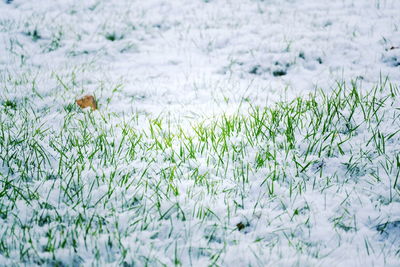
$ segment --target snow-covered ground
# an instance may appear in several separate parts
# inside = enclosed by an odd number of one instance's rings
[[[66,114],[79,96],[90,93],[98,99],[99,109],[93,115],[103,128],[107,145],[122,142],[122,124],[134,120],[137,128],[149,134],[140,141],[146,146],[156,139],[148,127],[148,119],[156,126],[158,117],[171,119],[175,133],[181,125],[184,131],[208,119],[219,120],[223,114],[245,114],[250,107],[272,107],[277,101],[290,101],[299,96],[306,97],[318,88],[329,94],[338,84],[355,82],[359,91],[366,92],[388,78],[394,87],[400,85],[400,1],[396,0],[155,0],[137,1],[16,0],[0,2],[0,100],[4,107],[0,111],[1,122],[17,129],[43,129],[26,135],[49,152],[49,159],[34,163],[32,169],[57,170],[63,159],[74,156],[77,149],[73,144],[64,155],[54,147],[69,141],[60,134],[69,121],[71,127],[65,135],[86,138],[78,123],[74,124]],[[33,180],[18,182],[18,188],[29,195],[29,201],[17,193],[7,199],[11,181],[19,181],[20,177],[12,172],[5,155],[12,155],[2,144],[0,154],[0,265],[25,263],[30,264],[135,264],[197,266],[212,265],[239,266],[272,264],[305,266],[312,265],[332,266],[381,265],[396,266],[400,264],[399,237],[400,216],[399,189],[393,183],[397,171],[400,147],[396,132],[399,127],[397,99],[384,109],[387,115],[358,128],[358,136],[333,157],[319,158],[314,155],[310,177],[326,165],[326,175],[337,181],[325,190],[314,190],[312,179],[304,182],[304,192],[292,198],[292,183],[281,182],[275,185],[276,194],[268,194],[264,182],[271,169],[250,170],[250,185],[242,187],[228,171],[237,172],[236,164],[249,163],[271,144],[261,142],[257,150],[251,145],[237,162],[213,165],[203,151],[181,166],[184,171],[173,174],[171,163],[165,157],[178,150],[179,144],[174,144],[167,150],[142,150],[129,161],[117,156],[106,163],[101,160],[92,164],[93,158],[83,159],[83,170],[64,172],[78,185],[82,185],[81,195],[71,195],[69,201],[61,202],[63,188],[71,186],[60,177],[43,181],[38,173]],[[368,131],[379,128],[379,134],[387,137],[387,149],[375,157],[368,157],[372,142]],[[28,105],[27,114],[17,115],[13,126],[6,108]],[[207,187],[187,178],[194,169],[211,182]],[[118,181],[122,174],[141,181],[127,189]],[[290,176],[296,170],[280,151],[277,156]],[[166,169],[177,180],[171,184],[157,183]],[[244,133],[236,128],[238,136],[229,139],[228,144],[242,144]],[[1,133],[3,140],[19,139],[19,133],[15,129],[7,134]],[[50,222],[33,221],[40,217],[35,210],[48,214]],[[97,149],[98,143],[87,141],[81,147]],[[76,112],[77,120],[83,121],[92,115]],[[362,123],[361,109],[353,121]],[[389,86],[385,85],[381,95],[389,94]],[[348,114],[353,107],[344,107],[343,114]],[[20,145],[17,141],[11,144],[11,151]],[[176,142],[186,143],[187,138],[179,137]],[[63,246],[58,243],[63,238],[69,241]],[[52,207],[44,209],[42,199]],[[307,150],[298,142],[298,151]],[[88,234],[91,227],[101,230]],[[79,201],[74,204],[68,202],[76,197]],[[115,182],[121,187],[110,190]],[[99,185],[100,172],[104,183]],[[14,236],[9,243],[6,236]],[[222,175],[220,168],[228,170]]]
[[[149,0],[145,1],[26,1],[16,0],[9,4],[1,3],[0,44],[0,64],[3,76],[11,76],[11,80],[36,80],[38,93],[44,97],[44,102],[63,104],[68,103],[81,93],[93,92],[98,96],[101,105],[118,112],[129,112],[135,110],[148,113],[173,112],[205,114],[222,109],[235,109],[244,99],[260,105],[312,91],[317,87],[328,89],[338,80],[360,79],[366,84],[376,83],[380,77],[388,75],[393,83],[399,81],[400,49],[389,49],[400,46],[399,17],[399,2],[395,0],[303,1],[299,0],[285,1],[233,1],[212,0],[174,1]],[[60,78],[71,89],[66,93],[56,77]],[[26,94],[21,89],[14,94]],[[112,96],[111,103],[107,104],[107,98]]]

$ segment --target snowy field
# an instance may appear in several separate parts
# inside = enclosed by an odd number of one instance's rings
[[[0,0],[0,266],[299,266],[400,266],[400,0],[146,0],[88,1],[66,0]],[[85,94],[95,95],[99,110],[79,109],[74,100]]]

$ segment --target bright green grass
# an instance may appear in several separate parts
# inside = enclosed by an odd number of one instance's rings
[[[143,263],[187,266],[204,257],[207,263],[220,265],[227,261],[225,255],[231,246],[239,245],[249,237],[242,233],[252,228],[260,230],[264,224],[273,230],[273,237],[260,235],[250,241],[258,248],[263,248],[266,254],[248,251],[253,264],[275,263],[289,255],[306,255],[309,262],[323,259],[341,246],[336,243],[332,248],[322,242],[312,241],[303,232],[312,231],[315,218],[312,206],[301,200],[303,195],[311,192],[325,198],[352,189],[355,195],[365,194],[372,201],[366,204],[361,197],[358,204],[351,196],[344,199],[333,216],[326,219],[330,224],[327,234],[334,232],[345,239],[346,234],[358,232],[357,214],[352,212],[348,205],[381,207],[400,200],[399,174],[400,170],[399,144],[400,118],[398,88],[386,81],[364,93],[354,84],[349,87],[339,83],[337,89],[329,93],[319,90],[309,96],[275,104],[271,107],[251,107],[247,114],[239,113],[192,123],[192,127],[184,128],[164,118],[148,118],[135,114],[124,117],[103,111],[82,112],[72,104],[59,111],[64,120],[57,123],[49,119],[49,111],[36,109],[32,102],[0,98],[0,254],[12,263],[57,264],[69,265],[82,262],[100,264],[115,262],[122,264]],[[371,248],[371,240],[366,237],[361,253],[372,257],[377,254],[387,257],[399,252],[389,248]],[[276,253],[282,245],[287,251]],[[71,256],[67,260],[62,258],[63,253]],[[333,161],[340,161],[340,165],[331,165]]]

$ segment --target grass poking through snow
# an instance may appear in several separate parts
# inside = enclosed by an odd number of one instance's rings
[[[368,91],[362,91],[355,82],[349,86],[339,83],[336,90],[330,93],[318,90],[308,97],[278,103],[272,107],[251,107],[247,114],[238,113],[193,123],[191,128],[181,128],[165,118],[144,118],[141,114],[122,117],[106,112],[82,112],[71,105],[62,110],[63,120],[57,125],[48,121],[48,109],[35,109],[34,102],[0,98],[0,262],[11,264],[37,264],[66,265],[118,263],[125,266],[144,265],[241,265],[337,263],[339,254],[342,261],[354,262],[355,255],[362,261],[379,264],[399,261],[399,238],[394,230],[399,221],[394,210],[399,206],[400,174],[400,122],[399,89],[386,81]]]

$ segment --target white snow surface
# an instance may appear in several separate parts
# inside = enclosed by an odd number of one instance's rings
[[[136,111],[155,114],[173,112],[183,116],[208,115],[237,109],[245,98],[255,105],[265,105],[278,100],[290,98],[312,91],[318,86],[327,90],[339,80],[361,79],[366,84],[375,84],[381,76],[389,76],[392,82],[399,82],[399,49],[389,49],[400,46],[399,21],[399,0],[354,0],[320,1],[292,0],[288,1],[260,0],[233,1],[221,0],[165,1],[157,0],[135,1],[75,1],[71,0],[55,1],[46,0],[28,1],[14,0],[9,4],[1,3],[0,14],[0,65],[3,75],[16,79],[22,76],[38,82],[38,94],[64,105],[79,94],[94,93],[100,100],[100,104],[116,112],[127,112]],[[59,77],[71,90],[61,97],[54,97],[61,85],[54,76]],[[34,42],[32,35],[35,30],[40,37]],[[112,96],[111,104],[105,100]],[[287,74],[278,77],[279,72]]]
[[[147,117],[168,116],[185,125],[208,118],[247,109],[249,105],[263,106],[305,95],[320,87],[329,92],[340,81],[356,80],[364,88],[371,87],[387,76],[393,84],[400,85],[400,0],[207,0],[148,0],[144,1],[126,0],[111,1],[43,0],[29,1],[15,0],[8,3],[0,1],[0,96],[5,99],[22,99],[27,96],[33,99],[37,109],[51,110],[44,120],[53,127],[61,127],[62,107],[72,103],[79,96],[90,93],[96,96],[101,111],[127,117],[139,114]],[[289,198],[288,187],[275,184],[277,199],[260,199],[263,171],[251,174],[254,184],[245,189],[247,197],[241,210],[236,210],[231,218],[224,217],[229,206],[229,191],[240,186],[230,179],[223,180],[207,166],[206,159],[198,158],[192,164],[201,173],[208,173],[208,177],[223,194],[211,197],[191,180],[177,180],[176,185],[181,194],[164,202],[157,212],[166,216],[162,219],[151,213],[136,226],[135,214],[154,207],[154,198],[141,199],[140,205],[131,200],[139,193],[133,187],[128,190],[117,189],[105,208],[95,205],[107,195],[108,185],[100,185],[85,199],[96,208],[70,207],[61,203],[63,181],[57,179],[36,183],[37,194],[57,209],[48,209],[48,217],[62,216],[66,222],[75,221],[78,214],[85,214],[87,219],[104,217],[115,232],[101,234],[95,239],[84,239],[82,235],[75,237],[78,249],[70,247],[56,250],[53,255],[47,251],[36,251],[41,258],[56,259],[67,266],[118,265],[132,261],[139,265],[146,265],[146,258],[153,265],[203,266],[213,264],[227,266],[398,266],[400,238],[389,240],[394,236],[399,236],[399,224],[390,225],[388,237],[377,233],[376,226],[384,221],[400,221],[400,204],[395,201],[387,205],[372,206],[381,201],[371,198],[389,194],[389,188],[381,188],[367,195],[354,184],[341,188],[333,186],[322,193],[309,190],[297,198]],[[87,188],[96,175],[108,176],[130,169],[142,171],[148,167],[143,161],[118,164],[118,169],[85,170],[81,175],[87,179]],[[17,200],[13,212],[21,224],[27,224],[38,206],[29,206],[24,200]],[[204,219],[179,220],[168,214],[180,209],[188,214],[192,211],[213,212]],[[343,157],[326,162],[326,172],[344,177]],[[0,265],[19,265],[18,251],[14,251],[6,258],[0,245]],[[33,242],[46,246],[45,232],[58,226],[55,221],[35,229],[41,238]],[[332,226],[332,219],[339,217],[358,231],[341,232]],[[115,248],[108,246],[110,236],[128,251],[123,263]],[[14,218],[0,219],[0,235],[11,234],[5,225],[14,225]],[[236,231],[236,224],[249,222],[245,231]],[[297,244],[288,244],[289,235],[299,236]],[[256,152],[249,151],[243,163],[254,159]],[[121,207],[127,202],[136,207],[133,211]],[[394,144],[389,153],[399,153],[398,144]],[[157,177],[153,164],[148,172]],[[109,217],[107,211],[116,209],[117,213]],[[19,228],[15,233],[23,235],[25,229]],[[382,173],[382,181],[391,179]],[[364,189],[370,185],[361,182]],[[294,212],[299,213],[293,221]],[[363,140],[360,132],[360,147]]]

